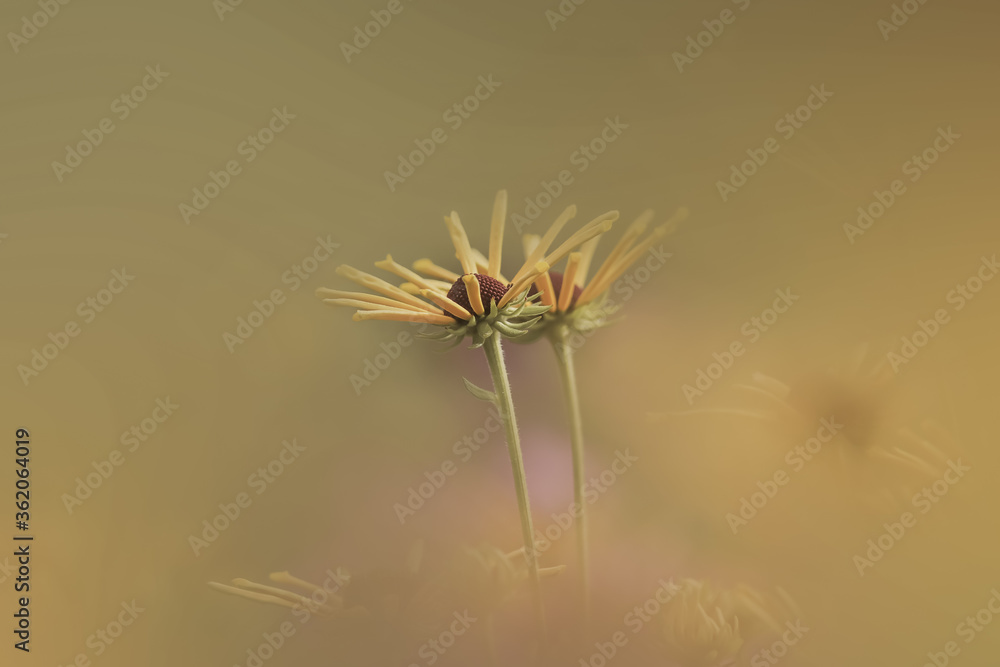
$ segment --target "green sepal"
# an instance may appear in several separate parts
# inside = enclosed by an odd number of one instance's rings
[[[495,393],[479,387],[463,377],[466,388],[475,398],[497,404],[497,397]]]
[[[538,293],[529,297],[524,293],[517,299],[500,309],[495,301],[491,301],[489,312],[478,315],[472,315],[468,321],[457,321],[454,325],[442,328],[430,334],[417,334],[422,337],[450,343],[449,348],[457,344],[467,336],[473,339],[470,349],[480,348],[490,336],[495,334],[513,338],[521,338],[536,324],[540,321],[542,315],[548,311],[549,307],[537,303]]]

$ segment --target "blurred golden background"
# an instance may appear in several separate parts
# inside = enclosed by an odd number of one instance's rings
[[[966,644],[955,627],[984,606],[1000,582],[996,556],[997,387],[1000,280],[952,290],[989,274],[1000,243],[996,207],[998,9],[983,2],[573,2],[346,2],[15,0],[3,4],[0,256],[5,318],[0,343],[4,432],[2,497],[13,498],[15,429],[32,433],[32,652],[13,649],[14,574],[0,569],[4,665],[140,665],[240,665],[290,614],[214,592],[205,583],[284,570],[319,583],[329,570],[399,567],[412,543],[424,539],[429,563],[462,542],[517,549],[520,532],[502,433],[462,461],[454,447],[490,418],[485,405],[465,392],[460,377],[489,386],[483,355],[461,348],[443,355],[425,340],[393,347],[410,325],[353,321],[314,298],[315,288],[346,286],[334,269],[343,262],[366,269],[389,253],[406,265],[423,256],[454,265],[442,216],[459,211],[476,246],[486,247],[492,198],[500,187],[509,191],[508,262],[517,254],[519,232],[539,233],[570,203],[587,219],[618,208],[624,225],[648,207],[664,218],[681,205],[692,213],[665,245],[670,260],[635,286],[620,287],[623,321],[589,339],[577,354],[592,472],[599,473],[626,447],[640,460],[591,508],[596,622],[587,647],[550,663],[580,665],[665,578],[701,577],[789,591],[810,630],[780,664],[923,665],[953,639],[962,650],[949,664],[988,665],[1000,654],[1000,627],[985,626]],[[828,451],[795,473],[782,456],[807,436],[766,419],[714,412],[748,405],[739,386],[760,373],[785,381],[843,362],[867,342],[867,365],[891,360],[940,308],[949,318],[893,375],[882,429],[915,429],[929,419],[956,440],[946,454],[972,470],[861,577],[854,559],[907,508],[873,507]],[[572,499],[564,409],[553,357],[545,346],[507,346],[536,520],[542,527]],[[345,650],[322,620],[304,625],[265,665],[381,664],[372,652]],[[459,470],[402,526],[394,506],[450,458]],[[780,468],[791,480],[735,535],[726,517]],[[573,576],[545,585],[555,635],[574,633]],[[614,664],[664,664],[651,631],[613,657]],[[702,395],[684,394],[736,340],[746,348]],[[253,501],[213,541],[197,546],[211,521],[243,492]],[[790,290],[799,299],[766,330],[750,322],[774,303],[776,290]],[[93,638],[133,602],[144,611],[112,643]],[[575,565],[571,536],[546,553],[547,564]],[[518,644],[524,595],[513,600],[511,646]],[[384,370],[368,366],[395,349],[399,353]],[[740,655],[746,665],[765,640]]]

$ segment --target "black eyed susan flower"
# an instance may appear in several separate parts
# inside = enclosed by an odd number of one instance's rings
[[[590,275],[591,268],[600,238],[596,237],[581,245],[580,250],[569,254],[562,272],[549,269],[538,274],[530,291],[530,295],[539,294],[541,304],[549,307],[537,333],[549,326],[565,325],[577,330],[586,331],[608,324],[610,318],[618,309],[607,300],[608,290],[657,243],[674,231],[689,212],[682,207],[663,224],[646,233],[655,213],[650,210],[643,212],[627,229],[601,265]],[[528,234],[522,238],[525,253],[529,260],[537,254],[537,248],[545,238]]]
[[[349,631],[366,631],[370,634],[398,633],[401,627],[404,612],[428,582],[423,566],[424,542],[417,542],[408,550],[403,567],[374,569],[355,573],[341,568],[330,572],[321,586],[291,575],[288,571],[276,572],[269,574],[270,584],[257,583],[243,578],[233,579],[229,585],[209,581],[210,587],[220,592],[271,605],[289,608],[300,621],[314,616],[326,619]]]
[[[270,573],[269,578],[274,585],[262,584],[242,578],[234,578],[229,585],[210,581],[209,586],[217,591],[262,603],[307,612],[311,615],[333,618],[352,619],[367,619],[372,615],[367,608],[359,606],[348,606],[345,602],[341,587],[351,581],[349,573],[341,571],[336,572],[337,581],[333,583],[333,587],[326,589],[294,576],[286,571]]]
[[[436,325],[437,330],[424,336],[457,343],[469,335],[473,340],[473,346],[484,348],[493,381],[493,392],[477,387],[466,379],[466,386],[475,397],[494,403],[502,417],[515,484],[527,567],[534,597],[539,633],[544,641],[547,631],[540,587],[540,572],[534,548],[534,531],[527,489],[527,483],[510,385],[500,341],[503,336],[514,338],[525,335],[548,308],[529,295],[529,289],[538,277],[577,248],[607,232],[619,214],[614,210],[594,218],[556,247],[556,237],[577,212],[574,206],[567,207],[532,249],[524,263],[508,280],[501,271],[502,251],[507,204],[507,192],[499,191],[493,206],[488,257],[474,250],[457,213],[453,211],[445,220],[462,273],[455,273],[426,259],[418,260],[410,270],[389,256],[375,265],[405,280],[398,286],[348,266],[338,267],[338,273],[375,293],[350,292],[322,289],[316,293],[329,304],[356,308],[355,320],[379,319]]]
[[[406,281],[398,286],[370,274],[346,265],[337,268],[337,273],[374,293],[351,292],[322,288],[316,292],[328,304],[356,308],[355,320],[392,320],[437,325],[440,329],[427,337],[459,341],[467,335],[473,337],[476,347],[495,332],[511,338],[523,335],[548,307],[528,296],[529,289],[538,277],[577,248],[607,232],[618,216],[616,211],[605,213],[582,227],[556,247],[555,240],[561,230],[575,216],[576,208],[572,205],[560,215],[514,275],[508,280],[501,272],[502,249],[507,207],[507,191],[499,191],[494,203],[488,257],[473,249],[457,212],[452,212],[445,220],[462,273],[454,272],[427,259],[417,260],[410,269],[395,261],[391,255],[376,263],[378,267]]]
[[[845,362],[824,369],[808,371],[790,384],[757,371],[750,383],[734,385],[747,397],[747,402],[738,407],[708,408],[669,413],[674,416],[719,415],[764,423],[780,432],[791,442],[801,443],[817,435],[830,440],[822,448],[833,450],[823,460],[834,468],[842,483],[867,505],[882,510],[895,510],[920,485],[936,479],[947,466],[948,452],[956,451],[956,445],[945,431],[931,421],[919,432],[897,426],[891,418],[894,374],[884,359],[869,364],[869,345],[861,344]]]
[[[536,264],[552,242],[552,229],[545,236],[527,235],[522,238],[527,265],[540,270],[533,276],[528,298],[538,298],[541,305],[547,309],[531,332],[519,340],[530,343],[543,335],[548,337],[556,354],[568,410],[572,453],[575,503],[581,508],[576,525],[581,599],[585,626],[590,617],[590,599],[588,541],[588,520],[584,495],[586,487],[582,418],[577,386],[574,356],[576,334],[590,332],[609,323],[617,308],[607,297],[608,290],[632,266],[660,240],[676,229],[677,224],[687,216],[687,209],[681,208],[671,218],[648,234],[647,229],[653,217],[653,211],[646,211],[628,227],[623,236],[591,277],[590,270],[599,240],[599,235],[583,243],[579,251],[569,253],[565,269],[561,272],[549,270],[554,263],[546,257],[547,268]]]
[[[409,550],[403,568],[378,568],[354,573],[341,568],[328,572],[321,586],[292,575],[287,571],[270,573],[268,585],[237,577],[229,584],[209,582],[210,587],[220,592],[269,605],[287,608],[300,624],[315,618],[324,621],[329,635],[336,638],[338,651],[347,653],[358,652],[386,663],[401,664],[419,630],[409,622],[414,599],[427,587],[428,578],[423,571],[423,544],[419,542]]]

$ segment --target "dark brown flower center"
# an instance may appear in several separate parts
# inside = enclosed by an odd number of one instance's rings
[[[474,274],[479,285],[483,306],[488,314],[491,302],[499,302],[512,285],[505,285],[498,280],[489,276],[481,274]],[[459,278],[452,286],[447,294],[448,298],[460,305],[471,313],[474,313],[463,278]],[[457,320],[460,318],[448,313]]]
[[[564,275],[559,272],[550,271],[549,275],[553,285],[553,289],[554,293],[551,298],[558,302],[564,279]],[[575,304],[582,293],[582,289],[578,286],[574,286],[572,298],[570,303],[570,307]],[[534,283],[529,291],[529,297],[539,293]]]
[[[786,401],[793,407],[812,419],[834,416],[835,420],[844,424],[843,433],[855,444],[863,448],[871,444],[872,437],[879,423],[882,401],[878,395],[862,386],[854,386],[828,372],[812,372],[806,374],[793,384]]]

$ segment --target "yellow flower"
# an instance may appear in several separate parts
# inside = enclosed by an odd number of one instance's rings
[[[648,210],[631,224],[588,283],[590,269],[600,236],[596,236],[583,244],[580,251],[569,253],[564,273],[549,271],[547,266],[533,278],[534,285],[528,293],[528,298],[540,298],[541,304],[546,310],[537,324],[516,339],[530,343],[545,335],[550,339],[554,349],[569,413],[574,495],[574,502],[580,506],[576,528],[579,574],[584,624],[588,624],[591,608],[588,539],[588,519],[584,499],[586,487],[582,419],[573,357],[576,344],[571,342],[573,336],[586,333],[607,325],[617,308],[606,296],[608,289],[657,242],[676,228],[676,224],[687,215],[686,209],[679,209],[669,220],[646,236],[646,230],[654,214]],[[545,236],[527,235],[522,238],[527,265],[537,261],[552,241],[552,229]]]
[[[541,303],[550,307],[549,315],[574,311],[592,303],[599,303],[610,287],[657,242],[675,230],[677,225],[688,215],[687,209],[681,208],[667,221],[646,235],[647,228],[654,215],[652,210],[645,211],[629,226],[617,244],[593,275],[589,276],[591,266],[600,238],[596,237],[583,244],[580,250],[569,254],[566,266],[563,272],[547,270],[540,272],[534,279],[534,291],[541,293]],[[525,253],[529,260],[537,256],[539,247],[547,238],[526,234],[522,239]]]
[[[707,581],[686,578],[682,580],[675,594],[662,613],[663,639],[668,657],[686,666],[705,666],[731,663],[739,654],[745,640],[753,640],[767,631],[780,632],[782,622],[786,617],[798,614],[795,605],[780,587],[775,596],[765,596],[743,583],[728,589]]]
[[[460,548],[442,571],[431,577],[423,572],[423,543],[419,542],[410,549],[403,570],[374,570],[365,573],[351,574],[342,569],[330,573],[321,587],[285,572],[270,573],[269,578],[274,585],[260,584],[239,577],[227,585],[209,581],[209,586],[217,591],[272,605],[294,609],[300,619],[310,615],[348,622],[353,620],[355,628],[367,627],[387,629],[417,636],[435,631],[441,620],[456,610],[468,609],[478,613],[492,613],[529,579],[529,572],[523,548],[507,553],[490,545]],[[566,566],[540,568],[540,576],[547,577],[561,574]]]
[[[894,374],[884,359],[874,364],[868,364],[868,345],[860,345],[846,362],[824,370],[807,372],[795,382],[788,384],[762,373],[754,373],[751,384],[736,384],[736,388],[760,401],[750,407],[690,410],[673,415],[716,414],[754,420],[786,428],[790,439],[800,443],[824,437],[823,449],[831,448],[838,471],[867,504],[880,509],[893,510],[905,499],[911,497],[914,485],[935,479],[943,472],[948,457],[935,443],[945,444],[950,452],[955,446],[944,431],[932,424],[925,425],[926,437],[907,429],[892,426],[889,416]]]
[[[455,273],[426,259],[418,260],[412,270],[399,264],[390,256],[375,265],[407,281],[398,286],[348,266],[337,267],[340,274],[375,293],[349,292],[321,289],[316,293],[329,304],[357,308],[354,320],[380,319],[430,324],[437,328],[421,336],[457,343],[469,335],[473,340],[473,346],[484,349],[493,382],[493,391],[482,389],[465,380],[468,391],[478,398],[489,401],[497,407],[503,422],[512,469],[524,542],[530,546],[534,534],[524,466],[510,386],[501,344],[502,336],[513,338],[524,336],[548,308],[534,303],[528,292],[535,279],[578,247],[608,231],[618,216],[617,210],[599,216],[572,234],[560,245],[553,247],[561,230],[576,214],[575,206],[568,207],[561,213],[515,274],[508,280],[501,271],[503,238],[507,211],[507,192],[500,190],[493,205],[488,256],[474,251],[457,213],[453,212],[445,219],[462,273]],[[540,637],[547,633],[540,587],[540,574],[536,558],[527,558]]]
[[[423,556],[423,542],[417,542],[409,549],[403,569],[377,569],[357,574],[339,568],[335,571],[328,571],[326,581],[320,586],[294,576],[286,571],[270,573],[269,578],[274,585],[261,584],[242,578],[233,579],[230,585],[209,581],[209,586],[221,592],[268,604],[290,608],[299,613],[339,619],[392,620],[407,605],[424,581],[421,571]]]
[[[336,572],[336,581],[332,581],[324,588],[294,576],[286,571],[270,573],[269,579],[280,586],[261,584],[242,578],[233,579],[229,585],[216,582],[208,582],[209,586],[217,591],[272,605],[295,609],[301,609],[315,615],[334,618],[369,618],[372,614],[366,607],[356,605],[349,607],[345,602],[341,588],[351,580],[350,575],[342,571]]]
[[[753,384],[743,386],[771,403],[774,417],[791,425],[800,438],[816,428],[822,418],[835,421],[840,428],[832,442],[836,443],[834,455],[840,472],[868,504],[883,509],[892,510],[912,495],[914,484],[934,480],[942,473],[947,457],[932,441],[944,442],[948,439],[938,431],[926,439],[910,431],[887,424],[894,373],[883,360],[871,367],[866,364],[867,346],[860,346],[852,359],[843,367],[807,374],[791,386],[762,374],[755,374]]]
[[[581,245],[607,232],[619,214],[614,210],[595,218],[553,249],[555,239],[564,226],[576,215],[575,205],[565,209],[514,275],[508,280],[501,272],[502,249],[507,205],[507,192],[502,190],[496,196],[493,210],[488,258],[473,249],[457,211],[444,218],[462,271],[456,273],[427,259],[417,260],[412,270],[396,262],[391,255],[375,265],[407,281],[398,286],[347,265],[337,267],[338,274],[373,292],[349,292],[322,288],[316,292],[328,304],[356,308],[355,321],[378,319],[432,324],[447,328],[452,335],[477,334],[487,338],[494,328],[507,336],[516,336],[525,331],[524,322],[545,309],[528,305],[527,291],[537,277]]]

